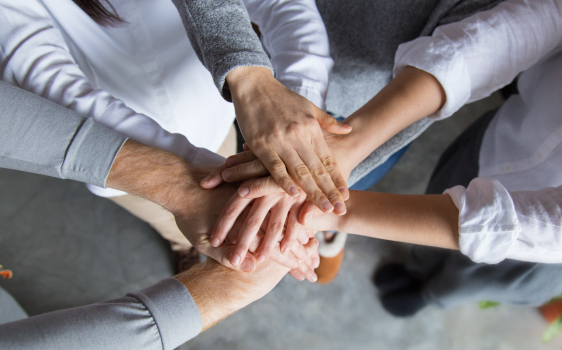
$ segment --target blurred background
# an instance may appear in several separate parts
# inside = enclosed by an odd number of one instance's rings
[[[472,303],[445,310],[427,307],[412,318],[398,319],[386,313],[381,307],[376,290],[371,281],[374,272],[381,263],[404,261],[410,245],[361,237],[349,236],[342,267],[334,282],[328,285],[318,285],[286,278],[267,296],[237,313],[184,345],[179,349],[375,349],[379,350],[412,349],[489,349],[498,350],[521,349],[561,349],[562,339],[560,335],[544,345],[541,338],[548,325],[537,309],[502,305],[486,309]],[[168,244],[150,227],[111,202],[95,196],[88,192],[83,184],[13,171],[0,169],[0,263],[14,272],[12,280],[0,280],[0,285],[12,294],[27,312],[32,315],[119,297],[130,291],[139,290],[173,274],[173,266]],[[440,154],[463,130],[486,111],[497,108],[504,99],[497,93],[488,98],[466,106],[451,118],[434,124],[415,141],[393,169],[370,190],[390,193],[419,194],[423,193]],[[57,242],[57,251],[44,251],[43,244]]]

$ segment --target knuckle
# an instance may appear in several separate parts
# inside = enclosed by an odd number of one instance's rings
[[[319,164],[313,167],[312,172],[315,178],[324,178],[328,176],[328,174],[326,171],[326,170],[323,165]]]
[[[292,181],[292,179],[287,175],[282,175],[278,180],[279,183],[283,185],[287,185],[288,186]]]
[[[309,169],[304,164],[300,164],[295,167],[294,171],[297,178],[302,179],[308,178],[310,175]]]
[[[324,195],[319,189],[315,189],[317,190],[314,190],[310,197],[315,202],[319,202],[323,199]]]
[[[278,220],[275,220],[271,225],[271,231],[273,234],[277,234],[277,233],[281,232],[284,225],[282,221]]]
[[[232,218],[236,217],[236,215],[237,209],[235,205],[228,205],[225,209],[225,216],[228,218]]]
[[[272,171],[277,172],[285,172],[286,168],[286,167],[285,163],[278,158],[277,158],[271,162],[271,165]]]
[[[336,161],[330,156],[324,156],[321,160],[324,166],[328,171],[332,171],[337,169],[338,167]]]
[[[237,245],[236,250],[238,252],[244,252],[248,250],[249,248],[249,244],[243,243],[241,243]]]
[[[340,193],[338,190],[332,189],[334,190],[330,190],[327,195],[328,195],[329,200],[332,202],[337,201],[339,199],[340,199],[341,194]]]
[[[250,184],[250,192],[255,196],[261,197],[264,193],[266,193],[267,186],[265,182],[261,180],[259,180]]]
[[[261,225],[261,220],[257,217],[249,217],[247,221],[247,226],[252,229],[256,229],[260,227]]]

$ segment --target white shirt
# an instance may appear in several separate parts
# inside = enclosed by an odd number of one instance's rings
[[[171,151],[192,161],[197,150],[190,144],[216,152],[225,138],[234,118],[234,107],[220,96],[209,73],[200,62],[191,46],[176,8],[170,0],[111,0],[111,4],[125,23],[116,27],[104,27],[97,24],[71,0],[0,0],[0,34],[2,79],[45,97],[85,115],[92,116],[96,121],[138,141]],[[261,24],[265,42],[272,54],[272,63],[281,82],[323,108],[332,63],[325,28],[313,1],[271,1],[247,1],[251,19]],[[104,196],[112,196],[124,194],[118,191],[89,186],[94,193]]]
[[[466,103],[480,99],[508,84],[522,71],[518,84],[520,94],[510,97],[499,110],[486,131],[481,148],[479,162],[479,178],[471,182],[467,189],[459,186],[446,191],[459,209],[460,250],[477,262],[496,263],[506,258],[539,262],[562,263],[562,172],[560,168],[562,161],[562,74],[562,0],[508,0],[489,10],[474,15],[462,21],[437,28],[431,37],[424,37],[401,45],[397,51],[394,73],[398,74],[404,67],[410,65],[429,72],[439,80],[448,96],[442,109],[429,118],[441,119],[450,116]]]

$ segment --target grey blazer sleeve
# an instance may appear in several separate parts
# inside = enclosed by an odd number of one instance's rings
[[[174,278],[169,278],[137,293],[130,293],[119,299],[44,314],[0,325],[0,349],[43,349],[47,350],[84,349],[159,349],[172,350],[197,335],[202,330],[202,319],[196,304],[186,288]]]
[[[85,118],[59,105],[6,83],[0,81],[0,167],[84,182],[103,187],[114,159],[127,138],[116,132],[97,124],[92,118]]]
[[[252,28],[248,13],[242,0],[172,0],[176,6],[182,19],[190,41],[200,60],[210,72],[219,91],[227,101],[231,101],[230,91],[225,82],[226,75],[235,68],[243,66],[256,66],[267,67],[273,71],[269,58],[263,49],[259,39]]]

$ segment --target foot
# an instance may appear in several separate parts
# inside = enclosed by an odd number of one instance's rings
[[[381,300],[382,305],[387,312],[397,317],[410,317],[414,315],[426,306],[427,306],[427,302],[423,299],[421,291],[422,289],[422,284],[420,284],[406,288],[389,294],[382,297]]]
[[[389,293],[415,285],[419,284],[419,281],[407,272],[402,264],[388,264],[379,269],[374,276],[373,281],[378,290],[383,294]]]
[[[198,252],[193,247],[185,250],[178,251],[174,251],[174,255],[176,267],[176,274],[189,270],[192,267],[200,262],[200,256]]]
[[[345,243],[348,234],[341,232],[319,232],[316,237],[319,241],[319,245],[320,265],[315,271],[318,278],[317,283],[324,284],[330,283],[337,275],[341,266],[343,259]]]

